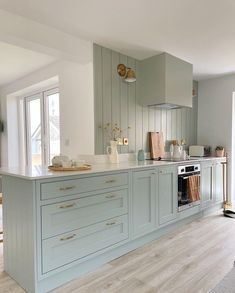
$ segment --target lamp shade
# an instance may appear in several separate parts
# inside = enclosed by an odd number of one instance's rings
[[[127,71],[125,78],[125,81],[131,83],[131,82],[135,82],[136,80],[136,76],[134,70],[130,68],[128,68]]]

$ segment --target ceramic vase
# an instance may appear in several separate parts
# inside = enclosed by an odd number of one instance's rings
[[[117,141],[112,141],[114,140],[110,141],[110,146],[107,147],[107,153],[109,156],[110,162],[113,163],[119,163],[119,157],[117,147],[118,144]]]

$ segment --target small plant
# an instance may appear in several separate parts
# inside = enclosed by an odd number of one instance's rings
[[[222,146],[218,146],[214,149],[217,151],[221,151],[224,150],[224,147]]]
[[[224,148],[223,146],[217,146],[215,149],[215,153],[217,157],[223,157],[225,153]]]
[[[122,135],[122,133],[126,130],[130,129],[130,126],[129,126],[125,129],[122,130],[118,125],[116,122],[112,127],[112,124],[111,123],[107,123],[102,127],[101,125],[99,128],[103,129],[106,133],[110,140],[117,141],[118,141],[118,140]]]

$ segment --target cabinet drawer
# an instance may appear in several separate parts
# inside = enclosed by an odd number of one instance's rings
[[[126,215],[124,216],[118,217],[83,228],[45,240],[42,243],[42,259],[43,273],[47,272],[83,258],[91,254],[113,245],[128,238],[128,219]]]
[[[126,189],[116,191],[99,194],[92,196],[85,197],[78,199],[45,206],[42,207],[42,233],[43,239],[67,232],[75,229],[83,227],[112,218],[118,216],[122,215],[127,213],[128,205],[128,190]]]
[[[86,192],[93,191],[106,188],[121,186],[128,184],[128,173],[121,173],[117,174],[113,174],[91,177],[76,179],[62,181],[54,182],[41,183],[41,198],[42,200],[55,198],[63,196]]]

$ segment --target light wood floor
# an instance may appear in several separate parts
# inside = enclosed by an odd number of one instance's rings
[[[206,292],[217,284],[232,267],[235,259],[235,220],[223,217],[219,213],[193,222],[174,232],[167,235],[113,261],[103,266],[97,270],[69,283],[61,288],[53,291],[53,293],[107,293],[145,293],[153,292],[166,293],[170,292],[179,293],[201,293]],[[0,292],[24,292],[7,274],[3,272],[2,251],[2,247],[0,247]]]

